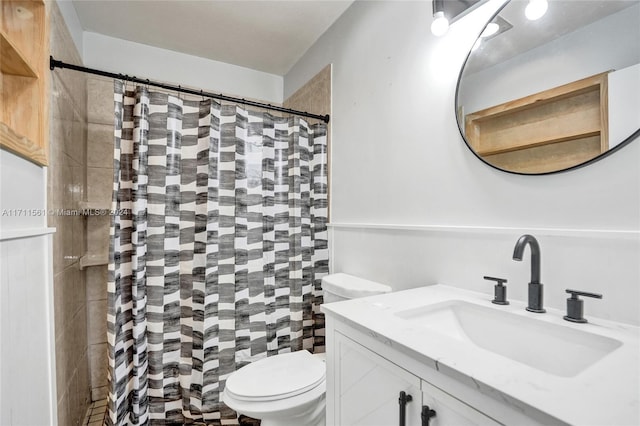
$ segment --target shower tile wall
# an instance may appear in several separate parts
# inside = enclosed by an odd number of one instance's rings
[[[113,164],[113,81],[92,76],[87,77],[88,127],[87,164],[87,201],[91,204],[103,209],[109,209],[111,205]],[[86,275],[87,287],[88,335],[91,386],[91,396],[93,401],[104,399],[107,395],[107,353],[106,330],[107,292],[107,265],[88,266]],[[108,254],[110,215],[90,215],[87,219],[87,249],[90,254]]]
[[[90,401],[87,341],[87,313],[85,275],[79,268],[79,260],[85,250],[85,218],[81,216],[50,213],[47,218],[48,226],[57,228],[53,240],[54,305],[58,425],[71,426],[81,424]],[[87,128],[86,79],[83,74],[67,71],[55,71],[50,74],[50,161],[47,171],[47,208],[76,211],[85,197],[86,179],[86,134]],[[50,36],[51,54],[58,59],[72,63],[82,63],[56,3],[46,1],[50,22]]]
[[[320,115],[331,114],[331,81],[332,65],[330,63],[284,101],[283,107],[303,111],[308,111]],[[314,319],[314,324],[316,340],[314,344],[314,352],[325,352],[325,318],[323,313],[317,313]],[[331,122],[327,127],[327,136],[328,158],[331,159]],[[332,174],[328,173],[329,179]],[[330,160],[328,166],[330,169]]]
[[[327,114],[331,114],[331,84],[332,64],[327,65],[306,83],[284,101],[283,107],[304,111],[307,111],[322,115]]]

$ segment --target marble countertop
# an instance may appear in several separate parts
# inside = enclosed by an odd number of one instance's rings
[[[549,308],[544,315],[525,311],[526,304],[512,300],[510,305],[502,306],[492,304],[488,295],[440,284],[415,289],[322,305],[322,311],[339,321],[343,321],[363,331],[380,335],[420,362],[436,366],[438,371],[459,380],[470,382],[481,392],[511,405],[532,418],[541,419],[539,414],[544,412],[547,422],[550,416],[557,424],[617,426],[640,424],[640,327],[589,317],[587,324],[575,324],[562,319],[564,312]],[[561,376],[543,371],[438,332],[430,331],[424,327],[398,316],[398,312],[453,300],[461,301],[526,317],[618,340],[621,345],[587,368],[570,377]],[[559,351],[558,359],[567,356]]]

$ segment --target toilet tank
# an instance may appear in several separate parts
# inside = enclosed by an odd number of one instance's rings
[[[322,278],[322,283],[324,303],[330,303],[345,300],[374,295],[391,292],[391,287],[383,284],[343,273],[337,273],[328,275]]]

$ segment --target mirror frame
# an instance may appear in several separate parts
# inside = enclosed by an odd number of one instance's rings
[[[459,132],[462,139],[467,147],[474,155],[474,156],[487,165],[502,172],[518,175],[529,176],[539,176],[555,174],[571,171],[590,165],[605,158],[618,151],[635,140],[640,136],[640,127],[625,139],[614,147],[603,153],[589,160],[567,168],[553,171],[533,173],[527,173],[504,169],[492,164],[480,156],[471,146],[465,137],[463,129],[464,123],[460,122],[461,117],[459,117],[458,110],[459,106],[458,101],[459,97],[460,83],[466,66],[473,51],[472,47],[467,54],[459,73],[456,86],[454,101],[454,112]],[[477,35],[474,42],[478,40],[480,36],[487,26],[490,23],[499,15],[506,6],[510,4],[513,0],[508,0],[497,10],[485,24]]]

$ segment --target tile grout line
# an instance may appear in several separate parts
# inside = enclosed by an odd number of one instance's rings
[[[103,425],[106,414],[107,405],[102,403],[105,401],[96,401],[91,403],[87,410],[83,424],[85,426],[101,426]]]

